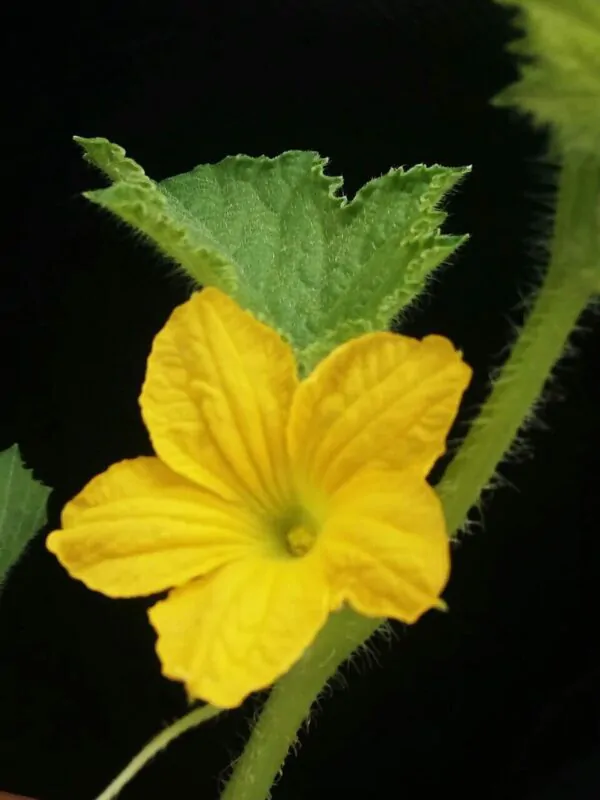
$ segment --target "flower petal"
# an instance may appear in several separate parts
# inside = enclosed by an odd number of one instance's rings
[[[242,506],[236,506],[200,488],[173,472],[156,458],[143,457],[117,463],[95,478],[64,508],[62,516],[63,529],[52,532],[47,539],[47,546],[72,576],[82,581],[90,588],[114,597],[128,597],[151,594],[181,584],[252,552],[269,547],[269,541],[261,529],[260,521]]]
[[[445,439],[457,412],[462,395],[470,379],[471,371],[449,340],[432,334],[421,341],[396,334],[379,332],[363,336],[345,343],[329,355],[301,385],[294,398],[288,432],[289,451],[292,459],[306,476],[327,491],[333,492],[366,464],[397,470],[410,469],[425,477],[445,448]]]
[[[300,658],[326,620],[329,610],[328,593],[320,558],[251,559],[236,562],[170,593],[167,599],[156,604],[149,611],[150,620],[158,635],[157,649],[164,676],[184,682],[189,694],[222,708],[237,707],[251,692],[268,687]]]
[[[355,610],[367,616],[392,618],[412,623],[429,609],[439,604],[439,597],[448,579],[450,567],[450,546],[441,504],[434,490],[423,480],[410,471],[402,473],[366,471],[357,476],[333,497],[330,511],[331,517],[320,537],[323,557],[326,562],[333,603],[348,601]]]
[[[269,507],[288,491],[286,480],[289,471],[285,442],[285,428],[293,395],[298,382],[292,350],[275,331],[257,320],[220,291],[209,287],[175,309],[165,326],[155,338],[140,399],[142,414],[158,456],[175,471],[192,481],[229,499],[242,497]]]

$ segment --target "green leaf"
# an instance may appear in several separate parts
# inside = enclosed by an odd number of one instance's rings
[[[33,479],[31,471],[24,467],[20,455],[17,444],[0,453],[0,586],[11,568],[19,558],[29,542],[45,521],[45,508],[50,489]]]
[[[600,152],[600,0],[495,0],[500,4],[518,8],[516,23],[526,36],[508,45],[511,51],[523,57],[520,69],[520,80],[506,88],[492,101],[495,106],[514,107],[530,115],[537,126],[553,126],[562,151],[581,151],[596,155]]]
[[[123,149],[103,138],[91,138],[73,137],[84,149],[86,160],[101,169],[114,183],[111,187],[84,193],[86,198],[114,213],[149,238],[165,256],[173,260],[198,284],[215,286],[230,293],[235,287],[235,271],[199,220],[191,218],[174,198],[168,198],[132,159],[127,158]]]
[[[154,184],[122,149],[102,139],[81,140],[87,155],[116,182],[111,188],[87,194],[154,238],[200,284],[221,286],[243,306],[277,330],[293,345],[304,373],[339,343],[366,331],[383,329],[423,291],[432,273],[467,237],[442,235],[439,229],[446,216],[438,207],[445,194],[469,171],[469,167],[455,168],[416,166],[409,170],[395,169],[367,183],[351,201],[339,193],[343,178],[324,175],[327,160],[313,152],[289,151],[275,158],[236,155]],[[179,226],[187,232],[178,239],[178,250],[165,246],[166,233]],[[192,268],[199,246],[203,247],[201,264]],[[207,250],[212,254],[212,270],[205,270]],[[228,275],[227,287],[219,278]],[[154,217],[161,214],[160,226]]]

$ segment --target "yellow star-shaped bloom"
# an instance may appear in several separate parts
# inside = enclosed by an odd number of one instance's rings
[[[209,287],[176,309],[153,343],[139,404],[157,455],[118,462],[93,480],[62,510],[62,529],[51,533],[46,544],[73,577],[111,597],[132,597],[172,590],[149,610],[164,675],[183,682],[190,695],[224,708],[239,705],[249,693],[269,686],[299,659],[332,612],[346,603],[362,614],[411,622],[436,605],[449,576],[449,546],[441,504],[425,477],[445,448],[445,440],[472,372],[449,341],[435,334],[420,340],[385,332],[368,334],[345,343],[323,360],[306,380],[298,380],[293,352],[280,336],[220,292]]]

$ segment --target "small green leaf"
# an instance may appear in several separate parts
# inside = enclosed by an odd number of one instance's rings
[[[600,152],[600,0],[495,0],[500,4],[518,8],[516,22],[526,36],[508,45],[511,51],[523,57],[520,69],[520,80],[505,89],[492,100],[493,104],[502,107],[514,107],[530,115],[537,126],[553,125],[560,147],[566,152],[577,150],[596,155]]]
[[[86,198],[112,212],[150,238],[165,255],[179,264],[198,284],[216,286],[230,293],[235,287],[236,281],[233,267],[204,228],[200,220],[192,219],[175,199],[166,197],[138,164],[126,156],[122,148],[102,138],[87,139],[80,137],[73,137],[84,149],[86,160],[101,169],[114,183],[110,188],[86,192]]]
[[[85,149],[86,156],[116,181],[112,187],[85,195],[153,238],[198,284],[218,286],[283,335],[295,349],[303,373],[342,341],[370,330],[386,329],[392,319],[423,291],[431,274],[467,237],[442,235],[439,229],[446,216],[438,207],[444,196],[470,169],[420,165],[408,170],[394,169],[365,185],[350,202],[339,192],[343,179],[324,175],[327,160],[313,152],[288,151],[275,158],[232,156],[155,184],[120,148],[102,139],[78,139]]]
[[[25,468],[21,460],[17,444],[0,453],[0,586],[11,568],[19,558],[29,542],[45,521],[45,508],[50,489],[33,479],[31,471]]]

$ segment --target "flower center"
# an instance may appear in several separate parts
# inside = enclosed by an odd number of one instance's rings
[[[276,547],[280,554],[284,553],[289,557],[302,557],[309,553],[315,546],[320,536],[327,518],[328,505],[326,497],[295,475],[293,490],[290,495],[270,519],[271,530],[274,535]]]
[[[289,530],[286,535],[286,541],[287,547],[291,554],[297,556],[302,556],[311,550],[316,540],[316,536],[315,532],[308,529],[302,525],[296,525]]]

